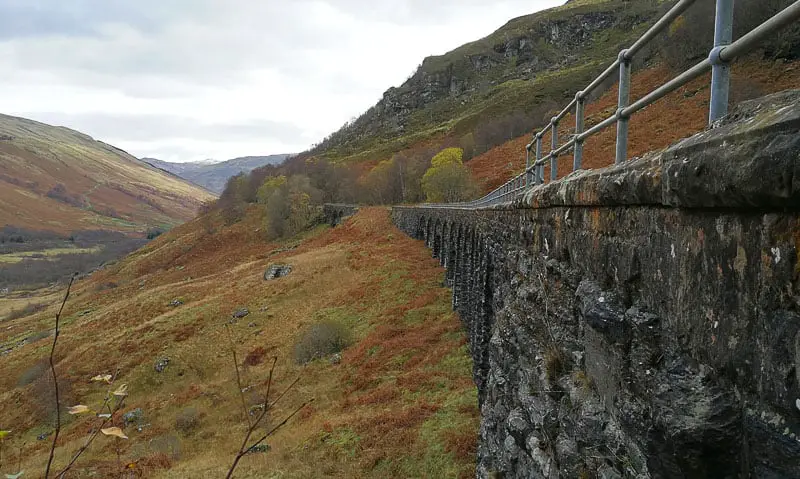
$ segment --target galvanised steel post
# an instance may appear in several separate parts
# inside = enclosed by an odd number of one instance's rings
[[[543,141],[542,136],[539,131],[536,135],[536,160],[537,164],[542,158],[543,150]],[[539,164],[535,169],[535,180],[537,184],[544,184],[544,169],[543,165]]]
[[[585,99],[583,91],[579,91],[576,95],[576,118],[575,139],[574,152],[573,171],[580,169],[582,164],[583,148],[583,141],[579,141],[577,136],[584,132],[584,121]]]
[[[709,117],[709,124],[725,116],[728,112],[730,77],[730,65],[721,59],[720,52],[724,47],[731,44],[733,37],[733,20],[734,0],[716,0],[716,11],[715,24],[714,47],[709,56],[712,67],[711,95]]]
[[[551,122],[552,127],[551,152],[551,159],[550,163],[551,169],[551,181],[557,180],[557,156],[554,151],[558,148],[558,118],[554,116]]]
[[[530,178],[531,174],[529,170],[530,166],[531,145],[529,143],[526,147],[526,156],[524,181],[524,185],[527,187],[530,183]]]
[[[619,55],[620,65],[620,74],[618,96],[617,125],[616,152],[615,164],[619,164],[627,161],[628,140],[629,118],[623,115],[623,109],[629,106],[630,97],[631,69],[631,60],[627,56],[627,50],[622,50]]]

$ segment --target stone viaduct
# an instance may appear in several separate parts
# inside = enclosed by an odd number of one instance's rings
[[[575,172],[567,178],[534,188],[521,201],[482,209],[415,206],[393,208],[394,223],[409,235],[425,241],[445,268],[454,303],[467,331],[482,414],[478,455],[478,477],[800,478],[800,133],[800,91],[776,94],[742,105],[721,124],[662,151],[607,169]]]

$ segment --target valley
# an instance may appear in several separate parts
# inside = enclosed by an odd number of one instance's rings
[[[402,84],[386,89],[375,104],[299,154],[242,157],[212,165],[142,158],[68,128],[0,114],[0,349],[0,472],[42,478],[54,443],[52,478],[67,467],[66,478],[417,478],[579,477],[583,478],[712,477],[723,465],[762,478],[791,478],[800,405],[797,217],[795,92],[759,99],[800,86],[800,26],[796,23],[732,66],[729,119],[708,128],[711,75],[701,76],[631,117],[627,164],[613,166],[617,136],[613,126],[586,141],[581,173],[572,173],[571,154],[558,159],[557,181],[533,187],[514,201],[477,209],[467,204],[525,170],[525,147],[540,128],[677,2],[661,0],[570,0],[560,6],[510,19],[493,33],[439,55],[427,56]],[[186,138],[194,130],[249,145],[272,133],[305,139],[312,127],[256,118],[248,104],[287,116],[287,106],[267,99],[278,73],[264,79],[264,96],[235,103],[248,75],[235,75],[234,49],[225,47],[225,80],[206,78],[206,59],[180,53],[192,63],[191,87],[145,94],[140,103],[188,109],[182,115],[143,118],[179,126],[174,137],[130,142],[166,159],[218,146],[213,138]],[[698,2],[658,35],[633,64],[631,98],[639,99],[707,55],[714,31],[712,4]],[[742,0],[736,4],[735,38],[790,4],[789,0]],[[618,84],[609,79],[588,99],[586,130],[618,111]],[[204,97],[219,110],[193,127],[191,100]],[[557,130],[562,141],[576,133],[575,117],[569,112]],[[308,122],[325,106],[293,105]],[[374,57],[357,72],[359,84],[379,63]],[[754,456],[739,463],[724,459],[744,450]],[[315,64],[327,84],[341,80]],[[301,60],[314,56],[303,35]]]
[[[409,239],[389,223],[388,209],[366,208],[334,229],[322,225],[283,242],[265,242],[259,232],[260,216],[255,210],[233,227],[223,228],[219,218],[214,218],[215,231],[208,234],[198,219],[176,228],[123,260],[76,282],[65,307],[57,353],[66,406],[79,403],[95,406],[102,402],[104,387],[88,380],[98,374],[117,374],[117,382],[129,384],[126,412],[141,409],[144,428],[126,427],[130,439],[122,447],[123,460],[146,477],[217,477],[225,474],[245,431],[226,326],[230,329],[239,360],[244,361],[243,384],[263,393],[270,357],[278,357],[275,388],[281,390],[299,377],[268,423],[310,398],[316,400],[267,442],[270,452],[248,455],[236,477],[415,477],[431,473],[441,477],[472,477],[478,410],[461,324],[450,308],[450,290],[441,286],[443,271],[419,242]],[[49,430],[50,398],[42,388],[48,377],[38,367],[49,351],[53,319],[63,288],[40,292],[27,300],[48,304],[46,309],[31,316],[4,321],[0,337],[3,369],[0,402],[17,406],[1,409],[0,424],[14,424],[11,444],[23,445],[22,468],[35,477],[41,474],[49,443],[35,438]],[[305,332],[317,324],[335,324],[348,330],[348,344],[335,361],[329,356],[303,365],[296,362],[296,347]],[[112,442],[101,436],[70,478],[109,474],[117,465]],[[63,466],[95,418],[64,415],[66,422],[55,464]],[[273,262],[293,265],[290,275],[271,281],[263,280],[264,271]],[[194,417],[184,430],[178,424],[183,414]],[[170,359],[162,373],[153,368],[163,358]],[[249,312],[239,320],[231,316],[241,309]]]

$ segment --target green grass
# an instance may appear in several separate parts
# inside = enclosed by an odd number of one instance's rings
[[[0,254],[0,263],[17,263],[27,258],[30,258],[36,255],[43,255],[45,258],[40,259],[53,259],[57,256],[70,254],[91,253],[98,253],[102,248],[98,246],[97,247],[87,248],[70,248],[66,247],[62,248],[54,248],[34,251]]]

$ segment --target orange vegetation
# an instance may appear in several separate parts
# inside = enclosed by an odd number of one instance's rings
[[[128,410],[142,408],[148,425],[140,430],[125,428],[130,439],[122,444],[121,461],[133,463],[141,477],[223,477],[245,430],[225,325],[230,324],[245,384],[256,387],[243,395],[248,405],[256,404],[264,388],[272,356],[279,357],[276,390],[283,390],[297,376],[301,380],[269,417],[273,423],[302,402],[314,397],[316,401],[270,441],[270,452],[246,456],[236,477],[263,477],[290,471],[287,477],[418,477],[429,473],[439,477],[473,477],[478,418],[477,399],[461,324],[450,308],[449,291],[441,286],[443,271],[421,242],[411,240],[390,224],[387,209],[367,208],[335,229],[321,228],[279,245],[262,240],[260,210],[254,206],[242,223],[222,229],[218,218],[202,218],[180,226],[119,263],[78,282],[64,312],[63,331],[57,351],[59,374],[70,386],[69,400],[93,406],[102,401],[103,388],[87,380],[98,373],[119,371],[119,381],[129,384]],[[47,354],[49,341],[41,340],[13,349],[0,364],[0,401],[9,406],[0,410],[0,428],[15,430],[4,453],[23,444],[23,468],[35,478],[46,460],[47,441],[37,441],[35,436],[48,430],[40,405],[52,400],[33,385],[24,385],[19,379]],[[323,359],[301,367],[292,362],[293,345],[307,327],[321,321],[337,322],[348,327],[354,338],[338,363]],[[108,477],[119,472],[113,442],[100,437],[71,477]],[[11,345],[27,334],[51,328],[55,304],[44,313],[8,322],[0,333],[0,344]],[[92,419],[68,417],[55,461],[62,465],[86,436]],[[292,274],[267,283],[261,274],[271,262],[292,263]],[[188,414],[198,420],[196,430],[176,426],[176,417]],[[249,316],[233,322],[231,313],[240,307],[250,310]],[[154,372],[155,361],[167,357],[171,360],[163,373]],[[100,286],[113,280],[119,287],[103,290]],[[184,304],[170,306],[175,298]]]
[[[69,129],[51,126],[15,117],[0,115],[0,194],[0,225],[6,225],[64,233],[82,229],[103,229],[128,232],[143,231],[149,226],[171,226],[192,218],[203,201],[214,199],[212,194],[175,176],[155,168],[124,152]],[[59,194],[51,194],[56,187],[63,188]]]
[[[640,156],[650,151],[660,150],[680,140],[703,130],[707,124],[710,76],[706,75],[671,94],[633,116],[630,123],[629,144],[629,158]],[[796,87],[800,82],[800,68],[796,62],[791,63],[759,61],[750,59],[734,66],[732,83],[733,103],[743,100]],[[525,163],[525,146],[532,138],[526,135],[507,142],[473,159],[467,163],[474,177],[480,181],[485,192],[492,190],[523,170]],[[583,169],[604,168],[614,162],[616,129],[612,126],[587,141],[584,148]],[[631,100],[639,99],[675,75],[666,66],[658,65],[633,74]],[[586,129],[598,123],[613,114],[617,107],[617,86],[613,85],[602,97],[587,106]],[[559,131],[560,144],[574,132],[574,117],[570,114],[562,121]],[[572,154],[566,154],[558,160],[558,172],[559,178],[572,172]],[[549,133],[544,136],[545,154],[549,151],[551,137]],[[548,164],[545,175],[546,179],[550,179],[550,169]]]

